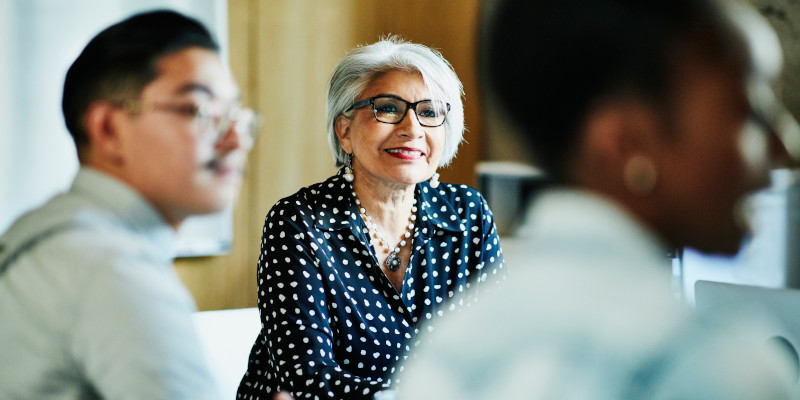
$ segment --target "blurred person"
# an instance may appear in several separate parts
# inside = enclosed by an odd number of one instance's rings
[[[247,153],[253,142],[253,112],[239,106],[239,91],[219,56],[219,47],[206,28],[197,21],[171,11],[156,11],[135,15],[103,30],[88,43],[66,74],[62,105],[66,125],[76,145],[80,168],[69,190],[18,219],[0,240],[0,399],[217,399],[221,397],[215,378],[211,375],[191,318],[197,307],[172,267],[172,242],[177,228],[187,216],[220,211],[231,203],[240,185]]]
[[[269,398],[274,391],[286,390],[297,398],[369,399],[392,383],[389,378],[409,350],[422,323],[472,303],[476,295],[504,279],[503,258],[491,212],[480,193],[464,185],[439,183],[437,169],[451,162],[463,137],[464,121],[461,84],[449,63],[436,50],[391,37],[354,49],[339,62],[330,78],[327,104],[328,140],[339,172],[322,183],[314,184],[278,202],[266,216],[258,269],[258,302],[263,327],[253,346],[248,369],[239,387],[238,398]],[[470,296],[460,296],[469,289]]]
[[[551,181],[530,203],[514,252],[506,254],[515,278],[469,311],[443,320],[409,359],[396,391],[399,399],[730,399],[789,399],[788,363],[750,335],[758,329],[744,321],[704,318],[693,313],[671,294],[669,249],[691,246],[709,253],[734,254],[747,231],[739,212],[747,193],[767,186],[770,167],[787,156],[771,117],[778,106],[771,97],[767,83],[777,72],[775,58],[762,58],[753,49],[752,25],[741,23],[744,18],[769,31],[759,14],[743,5],[697,0],[650,1],[632,0],[499,0],[489,31],[484,55],[487,77],[498,105],[518,127],[517,138],[530,154],[530,160],[546,171]],[[757,46],[778,48],[774,34]]]

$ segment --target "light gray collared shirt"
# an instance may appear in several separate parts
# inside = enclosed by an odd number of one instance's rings
[[[100,172],[85,167],[80,169],[69,191],[55,197],[39,208],[21,217],[0,238],[0,399],[204,399],[219,398],[218,385],[209,372],[192,319],[196,305],[172,268],[172,246],[174,233],[152,206],[128,186]]]
[[[535,199],[514,246],[502,241],[511,278],[501,290],[486,296],[472,309],[442,322],[410,358],[398,387],[397,399],[549,399],[596,400],[669,399],[715,400],[788,399],[789,395],[780,360],[763,348],[754,326],[743,326],[733,321],[709,321],[698,318],[672,296],[670,284],[670,265],[664,243],[650,230],[614,202],[587,191],[549,189]]]

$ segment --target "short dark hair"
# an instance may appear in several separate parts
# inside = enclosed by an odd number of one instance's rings
[[[563,180],[582,126],[596,102],[609,97],[633,95],[656,104],[669,102],[670,87],[674,80],[675,52],[697,38],[719,51],[722,27],[719,11],[712,2],[700,0],[500,0],[493,11],[494,18],[485,29],[483,72],[489,82],[490,90],[518,127],[538,166],[547,172],[553,180]]]
[[[157,77],[157,62],[161,57],[189,47],[198,47],[218,52],[219,46],[208,30],[198,21],[173,11],[165,10],[157,10],[132,16],[107,28],[94,37],[87,45],[68,70],[64,84],[62,107],[66,125],[79,150],[89,141],[82,119],[89,106],[97,100],[119,101],[138,96],[146,85]]]

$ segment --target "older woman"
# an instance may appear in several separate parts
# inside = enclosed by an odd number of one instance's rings
[[[455,155],[464,130],[461,84],[449,63],[437,52],[421,45],[390,38],[353,50],[340,61],[331,77],[328,95],[329,144],[337,164],[342,167],[338,174],[278,202],[266,217],[258,269],[259,301],[263,328],[254,345],[247,371],[238,390],[241,398],[268,398],[277,391],[290,391],[296,398],[371,399],[374,393],[388,387],[397,365],[410,349],[420,324],[470,303],[480,290],[504,278],[503,258],[492,216],[482,196],[472,188],[438,182],[437,168],[448,164]]]

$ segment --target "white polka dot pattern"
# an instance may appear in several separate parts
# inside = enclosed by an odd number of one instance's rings
[[[357,211],[348,184],[339,173],[326,181],[301,190],[294,195],[279,201],[269,212],[265,222],[258,268],[258,300],[263,328],[252,349],[247,372],[241,381],[237,399],[271,399],[274,391],[288,390],[298,399],[371,399],[374,392],[388,388],[396,367],[406,356],[422,323],[469,304],[487,280],[493,284],[505,278],[502,254],[491,214],[482,196],[475,190],[463,185],[440,184],[435,190],[426,182],[417,185],[419,216],[413,235],[413,250],[401,292],[397,291],[378,266],[369,243],[367,229]]]

